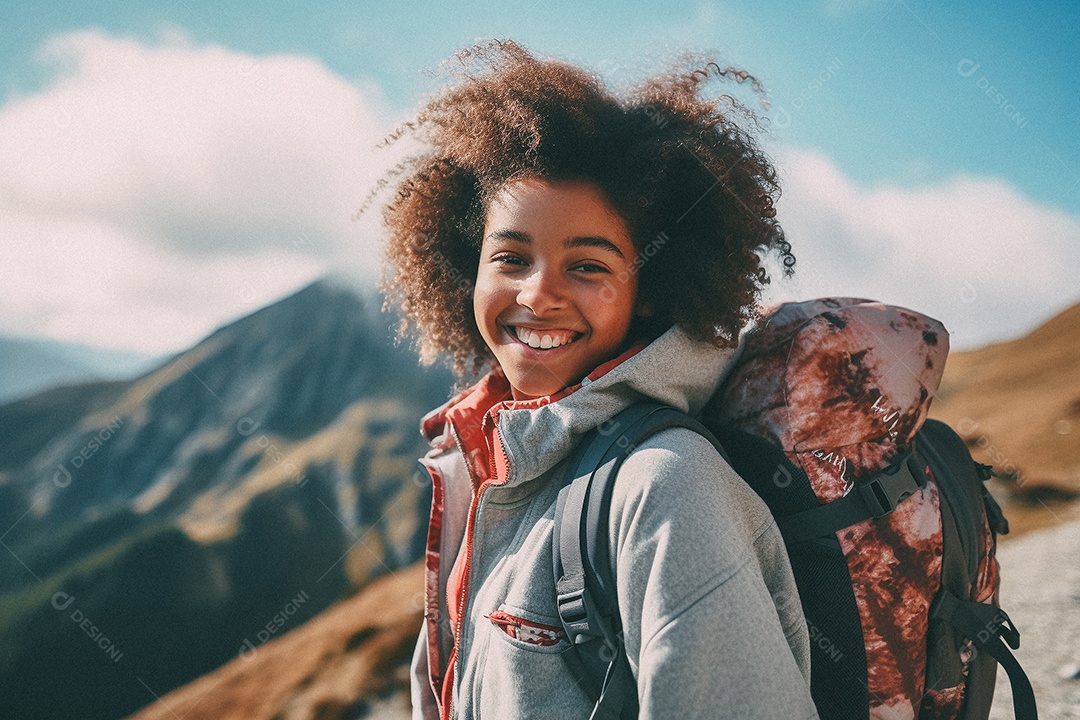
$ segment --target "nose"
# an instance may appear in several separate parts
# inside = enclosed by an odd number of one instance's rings
[[[531,311],[535,316],[540,317],[552,311],[561,309],[566,305],[565,285],[563,276],[557,269],[552,267],[537,266],[522,281],[518,291],[517,302]]]

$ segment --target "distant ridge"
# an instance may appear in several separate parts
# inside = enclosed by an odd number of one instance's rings
[[[68,343],[46,339],[0,336],[0,404],[13,401],[53,387],[93,381],[129,379],[152,367],[160,360],[140,353],[102,349],[75,343]]]

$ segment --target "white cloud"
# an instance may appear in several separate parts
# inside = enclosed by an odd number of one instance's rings
[[[789,149],[779,154],[784,192],[778,214],[799,261],[795,282],[774,281],[767,300],[798,299],[828,295],[862,296],[902,305],[941,319],[950,331],[954,347],[969,347],[1019,336],[1080,297],[1072,276],[1080,266],[1080,219],[1056,208],[1037,203],[1000,179],[958,176],[937,185],[911,188],[887,185],[864,189],[842,174],[828,158],[814,151]]]
[[[7,256],[0,266],[0,330],[152,352],[174,351],[198,340],[218,324],[249,311],[330,270],[370,281],[377,270],[378,212],[354,222],[351,217],[381,173],[401,155],[374,149],[387,130],[385,104],[373,85],[351,85],[311,58],[281,55],[257,57],[214,46],[194,46],[178,34],[154,46],[93,31],[81,31],[53,38],[42,50],[39,61],[58,70],[44,90],[12,101],[0,109],[0,238]]]
[[[309,57],[253,56],[219,47],[194,45],[178,34],[155,46],[84,30],[57,37],[44,47],[41,60],[59,68],[47,88],[0,106],[0,331],[160,353],[189,347],[223,322],[254,310],[330,270],[365,281],[374,277],[378,264],[379,213],[374,209],[356,223],[350,218],[376,180],[409,146],[390,151],[374,149],[391,125],[378,87],[348,83]],[[795,282],[775,282],[769,300],[837,294],[870,296],[926,312],[946,322],[956,345],[969,346],[1021,334],[1076,297],[1068,272],[1080,269],[1080,219],[1035,202],[1000,180],[959,176],[937,186],[860,188],[819,153],[791,148],[780,155],[785,190],[779,213],[800,261]]]

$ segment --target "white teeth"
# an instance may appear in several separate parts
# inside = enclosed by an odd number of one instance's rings
[[[572,336],[563,338],[553,337],[549,334],[542,335],[528,328],[515,327],[514,331],[519,341],[535,349],[552,349],[572,342],[574,338]]]
[[[540,348],[541,343],[541,339],[539,335],[527,328],[515,328],[515,333],[520,341],[534,348]]]

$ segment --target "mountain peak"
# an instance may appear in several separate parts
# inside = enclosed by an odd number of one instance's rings
[[[193,437],[225,443],[214,455],[227,455],[242,438],[236,437],[238,422],[288,441],[306,437],[331,423],[345,408],[362,399],[392,398],[417,415],[445,400],[452,380],[445,371],[422,369],[412,352],[392,340],[389,319],[381,314],[375,293],[366,296],[339,278],[326,277],[221,328],[190,349],[180,353],[132,383],[119,400],[72,429],[72,437],[50,438],[43,450],[51,468],[76,454],[104,424],[116,424],[115,437],[80,468],[83,473],[101,474],[98,481],[60,492],[51,484],[25,479],[46,494],[39,507],[52,507],[51,498],[75,514],[95,505],[129,501],[143,494],[171,469],[192,464]]]

